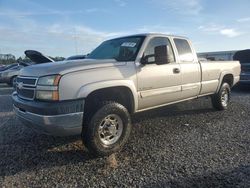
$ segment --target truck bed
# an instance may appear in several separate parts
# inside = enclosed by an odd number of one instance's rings
[[[239,61],[201,61],[200,64],[202,72],[201,77],[201,81],[202,87],[200,93],[202,95],[206,93],[215,92],[220,84],[219,83],[220,77],[228,73],[233,74],[231,75],[235,78],[233,84],[237,82],[239,79],[240,69],[240,65]]]

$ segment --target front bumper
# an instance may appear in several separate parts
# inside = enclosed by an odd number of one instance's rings
[[[48,102],[30,101],[24,100],[19,98],[15,92],[12,95],[14,109],[16,116],[20,119],[22,123],[28,127],[33,129],[39,132],[44,133],[49,135],[60,136],[80,135],[82,131],[83,116],[84,100],[82,99],[70,101],[54,102]]]

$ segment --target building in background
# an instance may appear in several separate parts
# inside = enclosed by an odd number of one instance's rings
[[[238,51],[236,50],[234,51],[223,51],[211,52],[207,52],[197,53],[199,59],[204,59],[214,61],[228,61],[233,60],[233,58],[234,54]]]

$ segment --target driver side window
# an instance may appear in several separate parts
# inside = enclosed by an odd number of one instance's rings
[[[144,52],[143,57],[147,56],[151,56],[148,59],[148,63],[151,64],[155,63],[155,47],[162,46],[167,46],[169,48],[169,52],[168,57],[170,61],[169,61],[170,63],[175,62],[175,59],[172,47],[168,38],[162,37],[154,37],[156,38],[152,38],[149,42]]]

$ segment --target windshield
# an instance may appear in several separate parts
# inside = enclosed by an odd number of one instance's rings
[[[86,57],[89,59],[114,59],[118,61],[134,61],[140,48],[145,37],[141,36],[135,36],[133,37],[127,37],[110,40],[104,42],[93,51]]]

